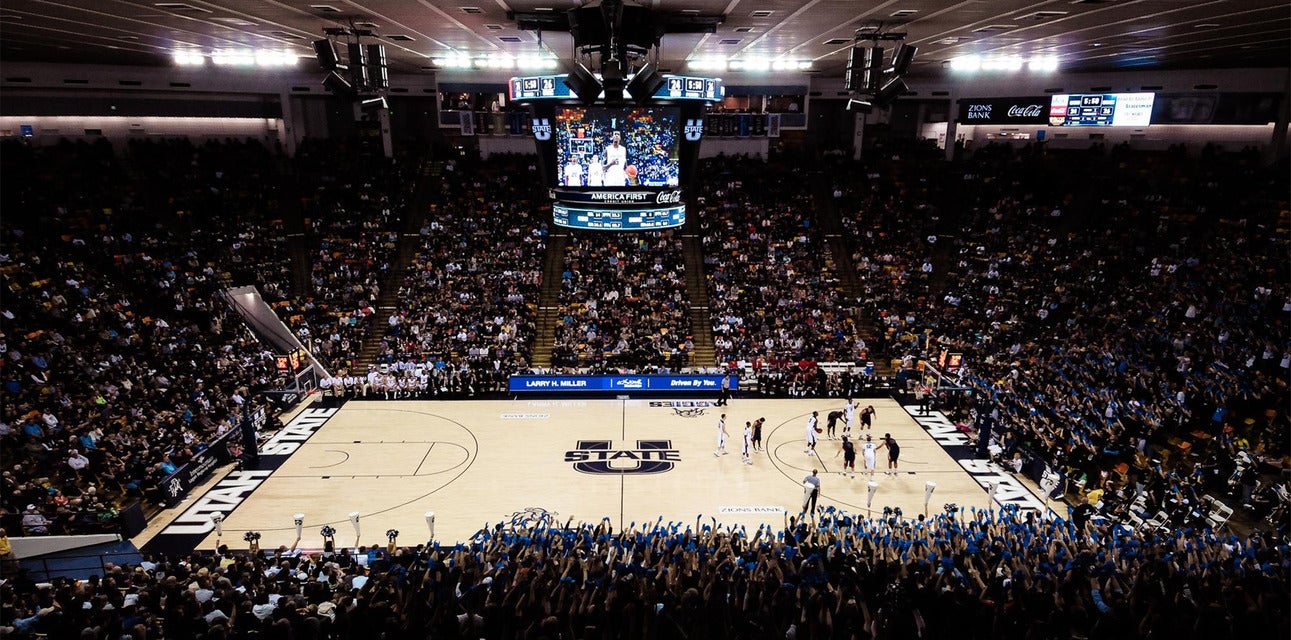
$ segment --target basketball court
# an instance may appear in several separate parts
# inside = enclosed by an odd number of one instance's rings
[[[179,507],[160,516],[136,542],[157,550],[212,549],[220,542],[239,547],[247,530],[260,532],[262,549],[295,542],[294,514],[304,513],[302,548],[321,548],[320,527],[332,526],[338,546],[385,545],[387,529],[398,530],[400,544],[415,545],[431,537],[425,513],[435,512],[435,539],[450,542],[466,540],[483,527],[544,518],[555,522],[611,520],[616,528],[659,519],[691,523],[698,519],[754,528],[761,524],[779,525],[802,510],[804,478],[816,468],[823,483],[818,505],[866,515],[869,480],[877,482],[872,513],[898,506],[908,517],[923,512],[927,482],[936,483],[928,508],[939,513],[947,503],[984,508],[988,503],[987,485],[1011,485],[1012,476],[956,455],[926,422],[922,426],[893,400],[860,400],[857,407],[875,406],[874,429],[853,434],[878,440],[888,432],[901,444],[899,473],[887,476],[887,451],[879,450],[876,474],[866,474],[859,445],[856,476],[842,475],[841,442],[820,434],[814,458],[804,453],[807,418],[818,410],[822,428],[829,412],[843,408],[840,399],[738,400],[723,408],[706,401],[652,400],[531,400],[436,402],[404,401],[352,401],[335,410],[316,404],[300,412],[262,448],[261,465],[233,471],[198,489]],[[763,451],[752,454],[752,465],[741,462],[743,423],[764,416]],[[1044,508],[1044,502],[1020,484],[996,494],[997,503],[1013,502],[1027,508]],[[728,455],[714,456],[718,418],[727,413]],[[210,514],[223,513],[222,536],[216,534]],[[359,513],[359,537],[347,514]]]

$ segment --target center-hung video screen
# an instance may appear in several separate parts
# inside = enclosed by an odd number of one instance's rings
[[[679,109],[672,107],[559,107],[556,111],[553,135],[556,148],[557,185],[563,187],[613,188],[620,187],[676,187],[680,185],[679,138]]]

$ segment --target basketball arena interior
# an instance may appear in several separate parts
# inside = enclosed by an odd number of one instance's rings
[[[187,0],[9,0],[0,14],[0,637],[22,640],[280,639],[723,640],[1274,638],[1291,637],[1291,153],[1291,6],[1270,0],[562,0]]]

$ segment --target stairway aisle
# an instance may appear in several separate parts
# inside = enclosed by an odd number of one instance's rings
[[[690,361],[691,367],[716,367],[716,355],[712,329],[712,323],[703,255],[703,240],[700,236],[699,221],[696,204],[692,202],[687,205],[690,213],[682,230],[683,250],[685,261],[687,293],[690,304],[691,328],[692,342],[694,346]]]
[[[531,366],[535,368],[546,368],[551,366],[554,343],[559,310],[559,298],[561,289],[565,255],[569,237],[563,229],[555,228],[555,232],[548,237],[541,289],[538,303],[536,332],[533,345]]]
[[[439,168],[436,163],[424,162],[418,176],[418,183],[412,199],[412,204],[404,211],[405,217],[398,238],[394,257],[381,283],[381,292],[376,305],[376,311],[369,323],[355,367],[356,372],[365,373],[368,365],[374,364],[387,331],[390,316],[396,312],[399,306],[399,288],[420,244],[420,231],[426,220],[427,213],[440,178]]]
[[[312,265],[307,237],[307,229],[298,176],[284,163],[280,203],[283,227],[287,240],[287,247],[291,263],[292,289],[300,299],[311,294],[312,283],[311,278]]]
[[[815,215],[815,221],[828,253],[827,258],[838,278],[846,299],[853,302],[849,311],[860,335],[873,345],[873,337],[878,336],[881,329],[878,322],[860,304],[863,291],[851,257],[852,251],[845,233],[832,191],[832,186],[826,173],[813,173],[811,186]],[[871,357],[875,364],[875,374],[888,375],[892,373],[890,363],[886,359]]]
[[[933,272],[928,281],[928,294],[930,298],[939,300],[945,295],[950,276],[954,271],[956,260],[956,250],[953,236],[943,235],[938,235],[938,240],[933,249],[931,257]]]

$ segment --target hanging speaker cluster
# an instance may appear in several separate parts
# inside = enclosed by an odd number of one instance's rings
[[[643,104],[649,101],[654,94],[664,85],[665,80],[658,70],[656,65],[648,62],[637,70],[627,85],[627,90],[638,104]]]
[[[581,102],[591,105],[601,99],[610,104],[629,101],[646,105],[667,81],[659,68],[658,50],[664,34],[714,33],[724,17],[666,13],[644,5],[635,0],[588,0],[568,11],[517,11],[510,13],[519,29],[539,31],[567,31],[573,39],[575,57],[563,66],[566,73],[565,83]]]
[[[314,41],[313,46],[320,68],[328,73],[321,84],[331,93],[353,101],[370,97],[389,88],[389,75],[384,44],[362,42],[365,37],[378,37],[370,30],[329,27],[323,31],[328,37]],[[338,54],[336,40],[340,38],[345,38],[346,58],[343,63]]]
[[[568,68],[564,82],[577,97],[585,104],[589,105],[595,103],[603,89],[601,82],[593,72],[585,65],[575,61]]]
[[[882,32],[879,28],[857,30],[854,46],[850,51],[846,70],[845,87],[852,96],[847,106],[848,110],[869,113],[875,108],[886,108],[909,89],[903,78],[908,71],[917,52],[917,47],[904,43],[905,33]],[[881,43],[893,41],[899,42],[893,51],[890,64],[884,65],[886,51]]]

